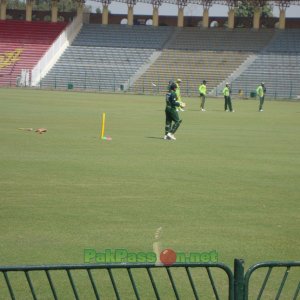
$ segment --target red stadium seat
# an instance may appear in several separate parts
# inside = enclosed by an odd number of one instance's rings
[[[22,69],[32,69],[59,35],[65,28],[68,24],[65,22],[56,23],[44,22],[31,22],[15,20],[7,20],[3,21],[0,21],[0,86],[16,86],[18,76],[20,76]]]

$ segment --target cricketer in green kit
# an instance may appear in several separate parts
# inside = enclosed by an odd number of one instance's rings
[[[257,87],[256,92],[259,98],[259,111],[261,112],[263,111],[263,107],[265,95],[265,91],[266,91],[264,82],[263,82]]]
[[[228,109],[228,107],[230,112],[234,112],[233,107],[232,109],[231,95],[230,97],[231,91],[229,83],[226,83],[226,86],[224,87],[223,92],[225,103],[224,108],[227,113]]]
[[[207,83],[206,80],[203,80],[203,82],[199,87],[199,92],[201,101],[201,105],[200,106],[202,112],[206,111],[205,109],[206,93],[207,92],[206,83]]]
[[[176,83],[172,83],[170,86],[170,90],[166,95],[166,104],[165,113],[166,117],[165,126],[165,134],[164,139],[167,140],[176,140],[175,136],[174,135],[181,123],[182,122],[176,109],[178,107],[185,107],[185,103],[180,103],[177,98],[176,91],[177,87]]]

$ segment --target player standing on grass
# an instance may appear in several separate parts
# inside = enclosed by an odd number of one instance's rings
[[[228,107],[230,112],[234,112],[234,110],[232,108],[231,95],[231,91],[229,83],[226,83],[226,85],[224,89],[223,88],[223,93],[225,102],[225,106],[224,107],[226,112],[228,112]]]
[[[206,82],[207,84],[206,80],[203,80],[203,82],[199,87],[199,91],[201,102],[201,106],[200,104],[201,111],[205,112],[206,111],[205,108],[206,92]]]
[[[262,82],[258,87],[256,90],[256,92],[259,98],[260,103],[259,104],[259,112],[263,112],[263,107],[265,95],[266,90],[264,82]]]
[[[165,125],[165,134],[164,139],[167,140],[176,140],[175,136],[174,135],[180,125],[182,121],[180,118],[176,108],[181,107],[185,107],[185,103],[181,103],[177,101],[177,97],[176,93],[177,85],[173,82],[170,86],[170,90],[166,95],[166,103],[165,114],[166,118]]]

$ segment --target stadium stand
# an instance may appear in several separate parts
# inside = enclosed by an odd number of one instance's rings
[[[267,90],[267,95],[276,98],[295,98],[300,95],[300,43],[300,29],[290,29],[283,31],[277,31],[274,37],[265,49],[260,53],[251,65],[234,80],[232,84],[234,94],[241,90],[246,94],[252,93],[261,82],[265,82]]]
[[[31,70],[65,27],[66,27],[67,23],[34,22],[11,20],[2,21],[0,23],[0,86],[15,86],[23,69]]]
[[[183,80],[181,90],[182,95],[198,95],[198,87],[204,78],[208,83],[207,85],[208,89],[215,86],[246,59],[249,53],[226,51],[200,51],[174,50],[168,49],[163,51],[161,55],[156,61],[139,79],[131,89],[136,92],[140,92],[143,88],[145,93],[154,91],[161,92],[165,92],[169,80],[173,80],[180,77]],[[152,81],[156,85],[155,90],[151,84]]]
[[[168,80],[179,78],[183,79],[181,90],[182,95],[198,95],[198,86],[205,78],[208,82],[207,86],[210,91],[237,69],[249,56],[263,50],[271,40],[274,34],[274,30],[267,29],[263,30],[255,31],[247,29],[240,29],[230,30],[218,28],[219,29],[211,29],[193,28],[185,27],[187,28],[176,29],[176,32],[170,41],[166,46],[161,55],[151,67],[136,81],[131,90],[138,92],[142,90],[146,93],[165,91]],[[153,81],[156,85],[155,90],[151,83]]]
[[[268,95],[276,97],[295,97],[300,94],[299,87],[299,56],[300,48],[299,29],[290,29],[282,31],[271,29],[254,30],[250,29],[238,29],[230,30],[223,28],[212,28],[206,29],[195,27],[178,28],[169,26],[162,26],[158,27],[146,26],[84,24],[80,32],[72,44],[66,50],[55,65],[42,80],[39,85],[44,88],[53,88],[64,89],[69,88],[108,91],[126,90],[137,93],[164,93],[169,80],[179,78],[183,79],[181,90],[183,96],[190,95],[198,95],[198,87],[204,78],[208,81],[208,90],[211,95],[219,95],[225,80],[231,80],[234,94],[243,91],[244,95],[250,95],[263,80],[266,84]],[[9,78],[10,82],[15,82],[17,76],[22,68],[32,68],[34,61],[17,68],[19,61],[6,67],[2,67],[0,79],[3,86],[3,78]],[[1,53],[15,51],[10,57],[20,56],[25,54],[20,42],[9,48],[3,48],[10,43],[3,43],[1,38]],[[29,43],[31,49],[45,51],[46,36],[39,25],[40,39],[30,35],[30,41],[36,40],[39,47]],[[3,76],[3,69],[14,76]],[[42,55],[38,53],[31,55],[36,58]],[[18,39],[24,42],[24,35]],[[3,29],[0,34],[4,36]]]
[[[105,47],[127,48],[158,49],[162,49],[170,34],[173,30],[173,28],[164,26],[165,27],[139,26],[115,25],[84,24],[81,33],[73,43],[73,46],[82,46]]]
[[[213,51],[237,51],[256,52],[261,50],[266,46],[273,36],[275,30],[267,29],[257,31],[246,29],[239,29],[229,30],[222,28],[212,28],[206,29],[198,27],[185,27],[176,29],[176,36],[168,46],[168,48],[180,50]]]
[[[42,87],[66,88],[68,86],[73,88],[83,89],[104,90],[113,91],[125,88],[128,84],[128,80],[133,76],[146,64],[151,60],[151,56],[158,50],[162,48],[172,33],[172,27],[161,27],[155,28],[151,26],[140,26],[112,25],[107,26],[94,24],[85,24],[72,44],[63,54],[56,64],[40,83]]]

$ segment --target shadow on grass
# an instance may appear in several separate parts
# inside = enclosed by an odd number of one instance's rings
[[[162,137],[154,137],[150,136],[149,138],[149,136],[145,138],[152,139],[159,139],[164,140],[164,138]]]

